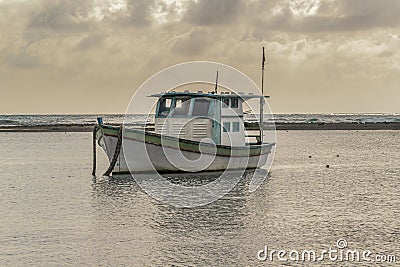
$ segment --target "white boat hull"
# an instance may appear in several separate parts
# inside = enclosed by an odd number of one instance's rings
[[[266,164],[269,155],[274,144],[264,144],[259,146],[259,153],[251,153],[251,149],[240,148],[240,155],[233,153],[230,155],[224,155],[217,153],[200,153],[197,151],[191,151],[170,146],[165,146],[133,138],[124,138],[122,146],[117,160],[113,170],[113,174],[120,173],[145,172],[187,172],[216,171],[236,169],[252,169],[260,167]],[[100,130],[97,136],[99,144],[104,150],[107,155],[110,162],[112,161],[118,142],[118,136],[109,132]],[[205,150],[209,149],[210,144],[197,143],[201,151],[204,144]],[[114,132],[119,130],[114,127]]]

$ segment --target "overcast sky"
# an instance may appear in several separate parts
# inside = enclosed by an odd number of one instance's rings
[[[178,63],[195,60],[210,60],[230,65],[242,71],[259,84],[260,80],[261,50],[264,45],[267,51],[266,90],[271,97],[270,103],[274,113],[307,113],[400,112],[400,0],[247,0],[33,0],[0,0],[0,114],[57,113],[123,113],[133,93],[148,77],[164,68]]]

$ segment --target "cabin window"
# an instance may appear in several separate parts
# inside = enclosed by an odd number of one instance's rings
[[[223,101],[222,106],[224,108],[228,108],[230,103],[229,98],[223,98],[222,103]]]
[[[232,98],[231,101],[231,108],[238,108],[238,98]]]
[[[239,122],[233,122],[232,125],[232,132],[239,132],[240,130],[240,126]]]
[[[177,98],[176,101],[175,107],[173,111],[172,116],[187,116],[189,111],[190,101],[190,99],[188,98]]]
[[[224,122],[223,125],[223,132],[230,132],[230,122]]]
[[[168,116],[169,113],[171,109],[172,103],[172,98],[161,98],[159,101],[159,106],[158,115],[161,116]]]
[[[192,114],[192,116],[208,116],[208,112],[210,103],[210,101],[206,99],[194,99],[194,104]]]

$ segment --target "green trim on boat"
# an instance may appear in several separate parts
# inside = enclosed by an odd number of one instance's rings
[[[240,156],[257,156],[268,153],[274,144],[270,143],[265,143],[261,145],[254,145],[242,147],[233,147],[221,145],[217,145],[201,142],[178,138],[170,136],[165,136],[155,133],[134,129],[125,129],[124,134],[124,138],[149,143],[147,144],[152,144],[180,150],[195,152],[200,153],[200,145],[201,147],[201,153],[211,154],[215,154],[215,146],[217,149],[216,154],[220,156],[231,156],[235,157]],[[108,126],[106,125],[100,125],[98,133],[101,132],[105,135],[118,137],[119,127]]]

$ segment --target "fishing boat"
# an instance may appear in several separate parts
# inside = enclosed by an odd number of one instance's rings
[[[158,99],[156,109],[153,128],[134,129],[105,125],[100,117],[95,130],[95,136],[98,143],[104,150],[110,162],[110,170],[113,174],[135,172],[150,172],[155,170],[161,172],[178,172],[219,171],[229,169],[253,169],[265,165],[274,143],[263,143],[263,135],[262,126],[256,135],[246,134],[245,123],[243,119],[243,103],[250,99],[257,98],[264,102],[264,96],[241,93],[237,94],[226,92],[220,94],[216,93],[190,92],[168,92],[150,95]],[[249,141],[253,138],[253,142]]]
[[[197,172],[254,169],[265,165],[275,143],[264,141],[263,109],[267,96],[240,92],[218,92],[218,72],[214,90],[210,92],[184,90],[179,92],[170,91],[149,95],[157,100],[153,117],[154,125],[138,128],[134,128],[123,125],[118,127],[104,124],[102,118],[98,118],[98,123],[95,127],[93,134],[93,140],[94,156],[96,151],[96,143],[102,147],[108,158],[110,163],[105,175],[114,174],[144,172]],[[247,102],[255,99],[259,101],[259,126],[256,130],[248,131],[244,117],[243,107],[248,106]],[[265,58],[263,53],[263,73]],[[95,173],[95,156],[93,174]]]

